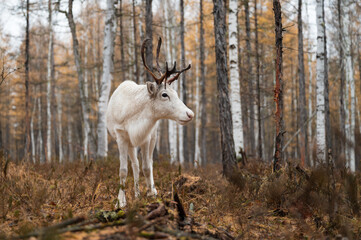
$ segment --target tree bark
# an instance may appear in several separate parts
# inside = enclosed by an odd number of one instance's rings
[[[133,22],[133,29],[134,47],[134,58],[135,74],[135,78],[137,83],[140,83],[139,74],[138,57],[138,52],[137,35],[137,30],[136,13],[135,4],[135,0],[132,0],[132,4]]]
[[[342,18],[341,1],[343,0],[337,0],[338,25],[339,39],[339,57],[340,63],[339,61],[340,71],[340,86],[339,90],[340,90],[339,94],[340,100],[340,129],[342,137],[347,137],[346,134],[345,126],[346,122],[345,117],[345,101],[344,97],[345,93],[345,68],[343,58],[344,55],[343,50],[342,39],[343,41],[342,34]],[[345,155],[345,148],[347,145],[347,140],[345,141],[340,141],[341,149],[341,155]]]
[[[298,66],[299,88],[299,102],[298,100],[299,121],[298,121],[301,127],[301,131],[299,137],[299,145],[301,161],[301,166],[304,166],[308,156],[307,151],[307,131],[306,127],[303,127],[303,123],[307,120],[306,101],[306,97],[305,90],[306,89],[305,82],[304,58],[303,45],[303,36],[302,13],[302,0],[298,0]]]
[[[281,6],[279,0],[273,0],[273,7],[275,19],[275,31],[276,53],[276,83],[274,93],[274,97],[276,104],[276,113],[275,111],[276,126],[275,152],[273,166],[273,171],[276,171],[280,169],[280,165],[283,161],[283,141],[284,143],[283,134],[285,133],[284,129],[283,110],[283,90],[282,61],[283,63],[282,54],[282,32],[283,30],[282,25]]]
[[[89,108],[87,100],[85,96],[84,83],[84,78],[81,59],[79,51],[79,44],[76,33],[76,25],[74,21],[73,14],[73,0],[69,0],[68,5],[68,11],[69,12],[58,10],[66,15],[71,32],[72,38],[72,42],[74,58],[77,71],[78,79],[78,83],[80,94],[81,107],[82,111],[83,125],[83,151],[85,159],[88,160],[88,150],[90,139],[90,133],[89,114],[88,112]]]
[[[53,38],[52,17],[52,11],[51,0],[48,0],[48,22],[49,42],[48,49],[47,70],[47,135],[46,140],[47,138],[46,149],[46,158],[47,162],[50,162],[52,157],[52,123],[52,115],[51,106],[52,94],[53,74],[53,59],[54,61],[53,54]]]
[[[27,161],[29,158],[31,140],[30,137],[30,126],[29,105],[30,101],[29,88],[29,47],[30,42],[29,31],[29,0],[27,0],[26,3],[26,29],[25,50],[25,152],[24,156]]]
[[[260,60],[259,51],[258,30],[258,26],[257,5],[257,0],[255,0],[255,8],[254,6],[255,12],[254,14],[255,18],[255,42],[256,62],[256,75],[257,83],[256,81],[257,87],[257,111],[258,131],[258,156],[261,160],[263,158],[262,139],[262,126],[261,105],[261,100],[260,79]]]
[[[118,14],[119,18],[119,23],[120,41],[120,48],[121,66],[121,70],[122,81],[124,81],[126,80],[125,73],[126,72],[125,67],[125,63],[124,46],[124,42],[123,25],[123,17],[122,0],[119,0],[119,10]]]
[[[203,17],[203,0],[200,0],[200,38],[199,36],[200,42],[200,47],[199,45],[200,51],[200,71],[201,103],[201,125],[200,129],[201,149],[201,159],[200,163],[202,164],[206,163],[207,159],[206,132],[206,118],[207,120],[206,111],[206,106],[205,77],[205,62],[204,64],[205,56],[205,52],[204,54],[205,48],[204,34]]]
[[[246,38],[246,50],[247,54],[246,61],[247,68],[246,73],[246,77],[248,80],[248,89],[249,93],[248,99],[249,117],[249,127],[250,131],[248,135],[248,140],[250,148],[249,151],[254,153],[255,149],[255,135],[253,132],[255,128],[254,119],[254,110],[253,91],[254,93],[253,86],[253,75],[251,61],[251,53],[252,55],[251,46],[251,38],[250,21],[249,4],[249,0],[245,0],[244,2],[245,10],[245,16]]]
[[[239,57],[238,56],[238,33],[237,29],[238,21],[238,0],[229,0],[229,18],[228,22],[229,26],[229,51],[230,85],[230,90],[231,106],[232,114],[233,130],[233,134],[235,146],[235,150],[237,158],[241,158],[241,153],[244,149],[243,129],[242,118],[242,111],[240,89],[239,73],[238,64]]]
[[[236,168],[236,155],[234,150],[233,129],[232,121],[231,108],[228,91],[228,76],[226,52],[226,29],[225,20],[226,14],[225,9],[223,4],[223,0],[213,0],[214,8],[213,15],[214,13],[214,23],[215,45],[216,58],[217,76],[218,99],[219,107],[219,113],[221,136],[222,158],[223,170],[223,174],[229,179],[231,178],[235,168]]]
[[[181,19],[180,26],[181,54],[181,62],[184,68],[186,66],[185,61],[185,45],[184,41],[185,29],[184,24],[185,26],[184,19],[184,0],[180,0],[180,5]],[[186,162],[190,162],[190,157],[188,153],[188,142],[187,131],[187,127],[186,125],[181,127],[183,132],[183,144],[183,154]],[[182,76],[181,80],[182,88],[182,100],[186,106],[187,104],[187,91],[186,78],[186,74],[184,73],[180,76]]]
[[[58,129],[58,135],[59,153],[59,163],[62,163],[64,158],[63,148],[62,139],[63,135],[62,137],[62,97],[60,91],[58,91],[57,96],[57,113],[58,125],[57,123]]]
[[[145,36],[146,34],[146,39],[150,39],[150,40],[146,49],[146,61],[148,65],[148,66],[152,71],[153,67],[153,63],[152,61],[153,59],[153,55],[152,51],[153,47],[152,40],[152,23],[153,19],[152,10],[152,0],[145,0],[146,2],[146,14],[145,18],[146,26],[146,31]],[[147,71],[146,76],[146,81],[153,81],[153,79],[149,73]]]
[[[353,173],[356,169],[356,153],[355,149],[356,137],[355,126],[356,112],[355,85],[354,72],[352,58],[352,36],[350,12],[353,8],[351,2],[344,0],[342,0],[341,7],[343,12],[341,22],[342,20],[342,33],[343,39],[342,43],[343,49],[343,64],[345,68],[346,86],[345,93],[346,122],[346,137],[347,141],[348,149],[347,153],[349,154],[346,159],[350,159],[349,160],[348,166]],[[349,98],[348,93],[350,93],[351,106],[350,107],[351,112],[349,114],[348,103]]]
[[[324,19],[323,11],[324,5],[324,0],[317,0],[316,12],[317,18],[317,69],[316,73],[317,83],[317,95],[316,99],[317,111],[316,134],[317,144],[317,160],[321,162],[325,163],[326,159],[327,146],[326,145],[326,133],[325,110],[325,96],[324,98],[325,90],[324,82],[325,76],[325,56],[325,34],[323,25],[325,24]]]
[[[113,78],[112,74],[114,70],[114,64],[113,60],[114,52],[114,42],[116,34],[116,9],[114,4],[114,0],[107,0],[105,22],[104,38],[103,49],[103,72],[102,76],[101,85],[100,96],[98,106],[98,124],[97,128],[98,138],[97,157],[102,158],[107,157],[108,147],[108,139],[106,123],[106,113],[111,87],[111,83]]]

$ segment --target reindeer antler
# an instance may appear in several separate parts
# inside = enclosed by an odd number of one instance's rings
[[[166,73],[162,74],[161,75],[159,78],[152,72],[147,65],[145,59],[145,53],[146,43],[151,40],[149,39],[145,39],[143,42],[141,50],[141,55],[143,63],[143,64],[145,68],[153,78],[158,85],[162,83],[166,75]],[[158,42],[158,47],[160,48],[161,41],[160,40],[160,45]],[[159,54],[158,52],[157,57],[158,58]],[[158,59],[157,61],[158,66],[159,65],[158,63]],[[158,72],[160,69],[159,67]]]
[[[145,39],[142,45],[141,52],[144,67],[151,75],[154,79],[158,85],[162,83],[165,78],[166,83],[170,84],[179,78],[180,74],[190,69],[191,68],[191,64],[190,64],[185,68],[181,70],[177,70],[176,67],[176,61],[175,61],[173,66],[169,71],[168,67],[168,63],[166,61],[166,69],[165,73],[163,73],[160,67],[159,62],[159,57],[160,49],[162,42],[162,40],[160,36],[158,40],[156,60],[157,68],[157,70],[161,76],[159,78],[150,70],[145,61],[145,55],[144,50],[146,47],[146,42],[150,40],[151,39]],[[168,79],[172,74],[177,74],[170,79]]]

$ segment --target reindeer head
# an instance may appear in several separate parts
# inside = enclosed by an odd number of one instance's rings
[[[145,52],[146,44],[150,39],[144,40],[141,50],[141,54],[143,63],[145,68],[153,78],[155,82],[146,82],[148,92],[154,104],[152,104],[154,113],[158,118],[163,119],[170,119],[178,122],[179,124],[184,125],[191,121],[194,117],[194,113],[180,100],[176,91],[171,88],[171,83],[179,78],[180,74],[190,69],[191,65],[181,70],[180,71],[176,69],[176,61],[171,69],[168,68],[168,64],[166,61],[166,68],[165,72],[162,71],[159,64],[159,56],[160,48],[162,41],[160,37],[159,37],[157,49],[157,54],[156,58],[157,70],[161,77],[157,77],[149,68],[146,63],[145,58]]]

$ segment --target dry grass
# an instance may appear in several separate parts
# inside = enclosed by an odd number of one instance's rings
[[[145,184],[143,176],[140,184],[143,197],[136,200],[133,196],[133,177],[127,178],[127,192],[128,208],[133,210],[152,202],[172,199],[174,191],[178,191],[188,214],[193,217],[195,222],[207,225],[210,229],[217,226],[243,239],[265,238],[270,239],[300,239],[306,237],[320,238],[324,236],[346,236],[350,239],[359,239],[361,235],[361,220],[359,213],[361,176],[351,174],[344,170],[334,171],[334,179],[325,168],[310,169],[302,173],[293,167],[281,170],[278,174],[271,173],[270,167],[264,164],[254,162],[249,164],[240,171],[240,177],[235,178],[236,184],[231,184],[222,177],[220,164],[197,169],[190,168],[185,170],[164,161],[156,163],[154,169],[155,181],[159,194],[156,200],[145,197]],[[41,226],[47,226],[74,216],[89,216],[97,210],[113,210],[119,187],[118,161],[114,159],[87,164],[82,163],[50,164],[40,165],[7,163],[2,159],[0,163],[0,238],[24,234]]]

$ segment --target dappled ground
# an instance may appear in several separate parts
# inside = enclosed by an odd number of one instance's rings
[[[138,199],[133,198],[133,182],[131,170],[127,182],[127,208],[119,210],[114,207],[119,185],[118,168],[119,162],[115,159],[109,159],[103,162],[89,163],[77,163],[36,165],[8,163],[1,159],[0,188],[0,238],[9,238],[17,236],[35,236],[53,240],[58,233],[64,239],[170,239],[232,239],[236,238],[247,239],[296,239],[346,236],[350,239],[361,239],[361,219],[359,213],[361,176],[352,176],[347,171],[322,168],[307,170],[294,166],[282,170],[276,174],[271,174],[271,167],[265,164],[248,162],[232,180],[235,184],[228,183],[222,176],[220,164],[197,169],[187,169],[169,165],[166,161],[156,162],[154,168],[155,182],[158,192],[158,198],[146,198],[144,177],[140,179],[142,197]]]

